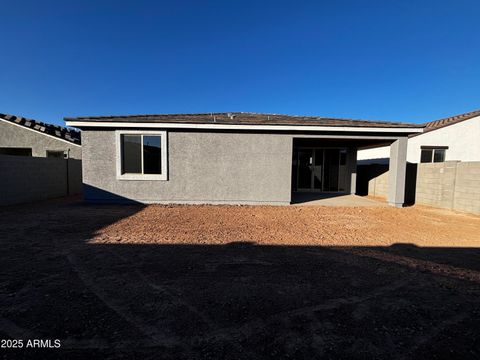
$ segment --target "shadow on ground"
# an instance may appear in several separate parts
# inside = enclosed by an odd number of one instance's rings
[[[304,192],[292,192],[292,199],[291,203],[293,204],[297,204],[308,203],[314,201],[330,199],[334,199],[339,197],[346,196],[346,194],[342,193],[336,193]]]
[[[400,358],[474,359],[479,357],[480,291],[479,249],[423,248],[402,244],[390,247],[259,246],[236,238],[228,245],[150,245],[92,244],[88,241],[99,229],[138,212],[142,206],[94,206],[58,202],[53,204],[5,208],[0,211],[1,264],[0,337],[4,339],[61,339],[62,349],[44,349],[34,354],[44,359],[55,358],[227,359]],[[33,356],[31,350],[2,350],[3,359],[19,359]]]

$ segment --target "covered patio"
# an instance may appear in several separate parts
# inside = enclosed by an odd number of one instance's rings
[[[330,134],[301,135],[293,137],[292,159],[291,204],[302,204],[332,206],[376,206],[380,202],[356,196],[357,168],[357,150],[385,146],[390,146],[390,158],[388,200],[388,204],[395,207],[403,207],[405,200],[405,184],[406,168],[407,138],[406,134],[393,133],[392,129],[380,131],[376,128],[373,132],[357,132]]]

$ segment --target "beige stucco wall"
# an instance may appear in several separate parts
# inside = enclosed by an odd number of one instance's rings
[[[82,155],[81,146],[56,138],[52,136],[17,125],[13,124],[6,120],[0,119],[0,147],[16,147],[31,148],[33,157],[46,157],[47,150],[60,151],[65,151],[70,150],[70,158],[77,159],[81,159]]]

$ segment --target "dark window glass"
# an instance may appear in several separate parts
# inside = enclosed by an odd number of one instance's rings
[[[53,151],[47,150],[47,157],[52,158],[64,158],[64,152],[62,151]]]
[[[161,174],[161,136],[148,136],[144,135],[143,138],[143,152],[144,168],[144,174]]]
[[[312,169],[312,150],[301,149],[298,153],[298,188],[303,189],[311,189]]]
[[[141,135],[122,135],[122,173],[142,173],[141,160]]]
[[[323,164],[323,149],[315,149],[315,165],[318,166],[322,166]]]
[[[444,162],[445,160],[445,149],[435,149],[434,153],[434,157],[433,161],[436,162]]]
[[[429,149],[425,149],[421,150],[421,157],[420,162],[423,163],[428,163],[432,162],[432,160],[433,150]]]
[[[340,153],[340,164],[341,166],[346,165],[347,154],[345,150],[341,150]]]
[[[339,166],[340,154],[339,150],[333,149],[324,149],[324,157],[325,161],[324,166],[323,183],[324,181],[323,188],[324,191],[338,191],[339,173]]]
[[[323,150],[321,149],[316,149],[314,150],[315,154],[315,158],[314,165],[316,166],[313,166],[312,170],[314,174],[314,189],[317,190],[321,190],[322,188],[322,179],[323,157]]]

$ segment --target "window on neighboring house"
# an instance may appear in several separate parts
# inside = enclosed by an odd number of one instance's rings
[[[118,131],[117,143],[117,176],[120,179],[133,180],[167,180],[167,175],[166,132],[156,132]]]
[[[47,157],[50,158],[63,158],[65,157],[65,153],[64,151],[48,150],[46,152]]]
[[[32,149],[30,148],[23,148],[5,147],[0,147],[0,155],[6,155],[25,156],[32,156]]]
[[[435,149],[434,152],[433,158],[433,162],[444,162],[445,160],[445,156],[446,150],[444,149]]]
[[[421,149],[421,157],[420,162],[422,163],[441,162],[445,162],[446,150],[449,148],[445,146],[438,147],[426,146],[422,146]]]

